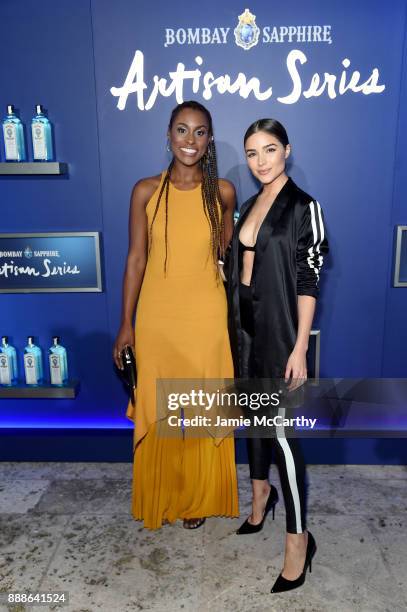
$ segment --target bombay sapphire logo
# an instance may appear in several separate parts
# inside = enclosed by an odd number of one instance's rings
[[[31,247],[29,246],[27,246],[24,251],[24,256],[29,259],[33,257],[33,251]]]
[[[258,44],[260,30],[259,29],[255,22],[256,16],[251,13],[249,9],[246,8],[244,12],[239,17],[239,22],[234,31],[236,44],[246,50],[248,50]]]

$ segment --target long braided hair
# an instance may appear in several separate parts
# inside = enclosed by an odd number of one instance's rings
[[[208,110],[201,104],[195,101],[186,101],[173,108],[168,126],[170,131],[178,114],[185,109],[190,109],[202,112],[206,116],[208,123],[208,131],[210,138],[206,152],[200,161],[202,176],[201,191],[204,211],[209,223],[211,239],[210,244],[210,250],[216,270],[217,278],[219,278],[218,267],[217,263],[219,258],[223,259],[224,253],[224,223],[218,179],[216,147],[213,136],[212,118]],[[168,203],[171,172],[174,165],[174,157],[168,166],[165,177],[161,186],[149,231],[149,253],[152,245],[152,228],[159,209],[162,197],[165,191],[165,250],[164,271],[165,275],[167,271],[168,249]]]

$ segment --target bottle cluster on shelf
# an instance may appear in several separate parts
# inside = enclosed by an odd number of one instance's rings
[[[33,336],[28,336],[27,345],[24,349],[23,361],[25,381],[26,385],[33,386],[38,386],[46,384],[44,374],[44,368],[41,348],[35,344]],[[60,343],[60,338],[57,336],[53,336],[53,343],[48,351],[49,369],[49,378],[51,385],[60,386],[66,385],[68,381],[67,351]],[[0,350],[0,384],[7,386],[17,385],[19,381],[18,370],[17,352],[15,348],[9,344],[7,336],[3,336],[1,341]]]
[[[23,123],[17,114],[13,105],[7,105],[7,113],[2,122],[4,145],[4,154],[6,162],[22,162],[27,161],[27,150]],[[32,155],[34,161],[53,161],[53,148],[52,127],[48,118],[42,105],[36,105],[35,110],[35,114],[31,121]]]

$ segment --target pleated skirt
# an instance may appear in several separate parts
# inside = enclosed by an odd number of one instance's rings
[[[159,435],[160,423],[155,423],[136,447],[133,465],[133,483],[132,512],[134,519],[144,521],[144,527],[151,529],[161,528],[164,520],[172,523],[179,519],[197,518],[213,516],[239,517],[236,473],[233,436],[224,438],[221,443],[216,445],[210,436],[201,438],[190,438],[182,436],[166,438]]]

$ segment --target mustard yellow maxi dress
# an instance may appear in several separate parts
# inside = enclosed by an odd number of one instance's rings
[[[162,422],[156,410],[156,379],[186,378],[233,378],[233,367],[227,328],[227,304],[223,284],[217,281],[210,249],[210,226],[204,211],[200,185],[192,190],[182,191],[169,184],[167,240],[168,255],[166,276],[164,272],[165,246],[165,191],[153,225],[151,246],[136,311],[135,340],[138,381],[135,409],[129,402],[127,416],[135,422],[132,510],[135,519],[144,521],[144,527],[155,529],[161,527],[164,520],[172,522],[179,518],[192,518],[214,516],[238,517],[238,498],[233,435],[223,438],[210,436],[195,438],[186,436],[162,437],[158,431]],[[163,172],[159,187],[148,202],[146,210],[150,228],[158,197],[165,174]]]

